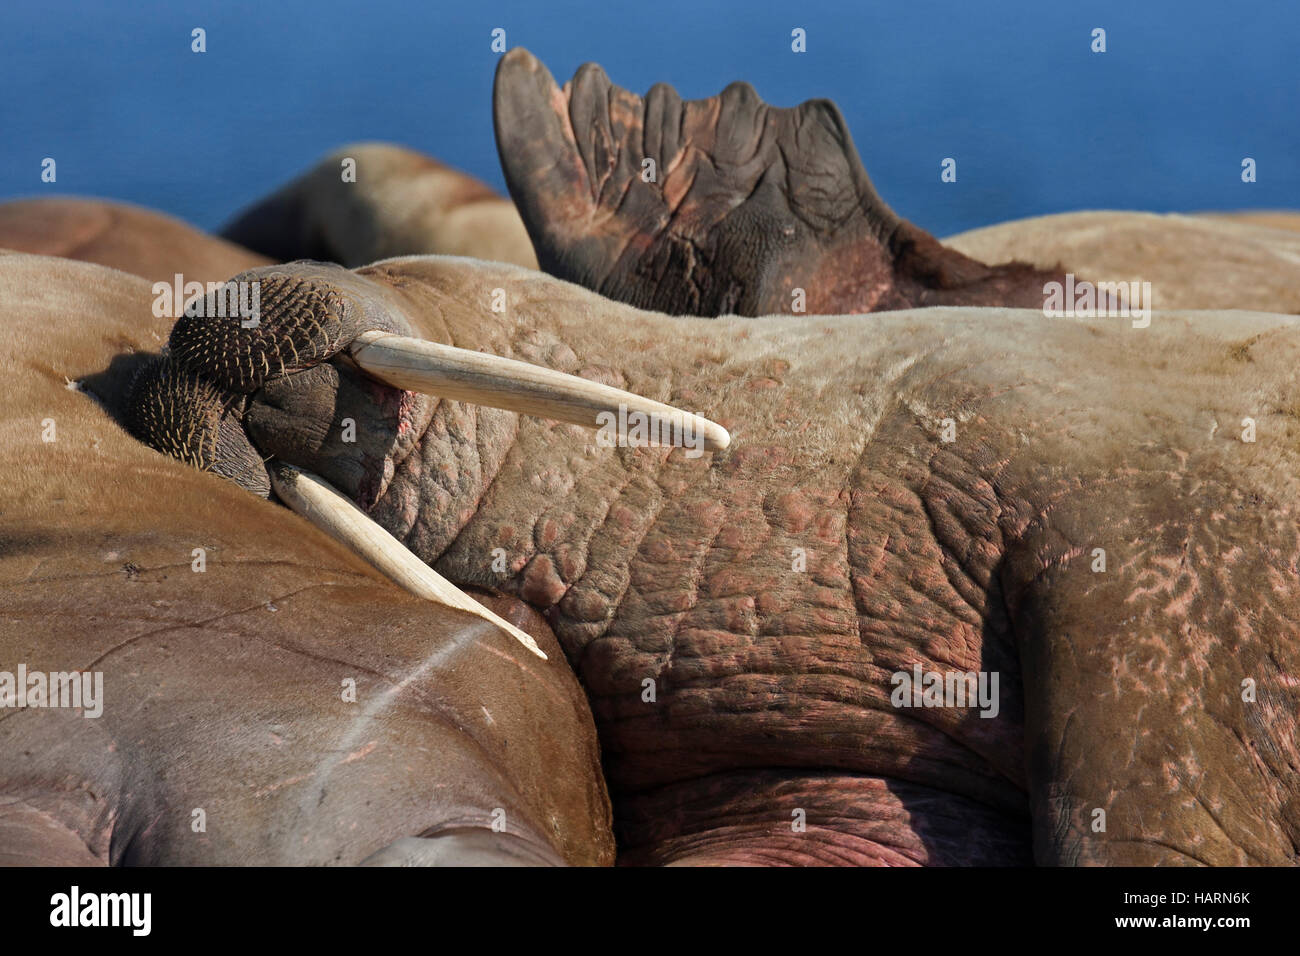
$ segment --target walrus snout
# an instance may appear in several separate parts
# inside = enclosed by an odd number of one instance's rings
[[[244,397],[221,389],[213,383],[176,363],[173,356],[164,354],[140,368],[131,385],[126,403],[125,425],[130,433],[155,449],[202,470],[210,471],[228,479],[260,497],[269,498],[271,489],[270,479],[261,456],[249,440],[242,423]]]
[[[168,343],[176,362],[237,393],[255,392],[268,378],[311,367],[339,352],[361,329],[360,309],[350,301],[334,278],[349,274],[338,266],[294,264],[289,267],[267,267],[237,274],[205,298],[192,303],[174,325]]]

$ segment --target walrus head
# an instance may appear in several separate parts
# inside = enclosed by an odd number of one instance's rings
[[[613,387],[524,362],[414,338],[391,289],[336,265],[304,262],[243,272],[189,307],[172,329],[165,352],[137,371],[126,404],[125,423],[132,434],[159,451],[232,480],[257,495],[277,498],[350,546],[411,592],[490,618],[540,654],[532,639],[473,600],[422,562],[366,514],[429,425],[436,396],[597,428],[611,416],[625,422],[633,412],[671,427],[652,429],[656,435],[699,435],[705,448],[724,449],[731,441],[725,429],[711,421]],[[226,302],[258,303],[252,314],[225,307]],[[338,487],[309,469],[327,471]],[[253,285],[255,294],[232,291]],[[295,464],[276,460],[283,451]]]

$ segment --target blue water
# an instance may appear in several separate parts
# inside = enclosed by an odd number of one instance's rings
[[[670,82],[686,97],[711,96],[735,78],[749,80],[767,101],[785,106],[824,95],[839,103],[877,189],[898,212],[940,235],[1011,218],[1082,208],[1170,210],[1300,207],[1300,3],[1290,0],[1230,4],[1208,0],[1118,0],[1114,2],[865,0],[853,3],[688,0],[517,2],[216,2],[0,0],[0,198],[57,193],[112,197],[156,207],[210,229],[347,140],[382,139],[411,145],[503,188],[491,126],[492,29],[505,28],[509,46],[527,46],[562,80],[584,61],[600,61],[615,82],[641,93],[658,80]],[[40,183],[42,158],[57,159],[57,184]],[[207,53],[190,52],[192,28],[207,29]],[[1094,26],[1107,30],[1107,53],[1089,51]],[[940,162],[957,159],[957,183],[940,182]],[[791,53],[790,32],[806,29],[808,52]],[[1241,182],[1241,160],[1257,161],[1258,182]]]

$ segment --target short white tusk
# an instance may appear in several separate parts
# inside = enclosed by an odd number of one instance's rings
[[[596,416],[611,412],[616,422],[627,422],[626,415],[640,413],[647,417],[651,435],[670,435],[674,444],[688,444],[698,435],[705,449],[720,450],[730,445],[728,430],[709,419],[606,385],[525,362],[379,331],[368,331],[355,338],[349,354],[361,369],[389,386],[503,409],[597,429],[605,426]]]
[[[420,597],[477,615],[500,627],[535,654],[545,660],[547,656],[529,635],[483,606],[421,561],[400,542],[368,516],[349,499],[320,477],[283,463],[273,463],[269,469],[275,492],[289,507],[353,550],[402,587]]]

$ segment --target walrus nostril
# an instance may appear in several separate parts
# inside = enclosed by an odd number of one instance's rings
[[[253,272],[239,274],[203,299],[191,304],[173,327],[169,341],[171,355],[179,365],[203,375],[234,392],[253,393],[270,377],[307,368],[336,354],[353,336],[343,296],[327,279],[280,272]]]

